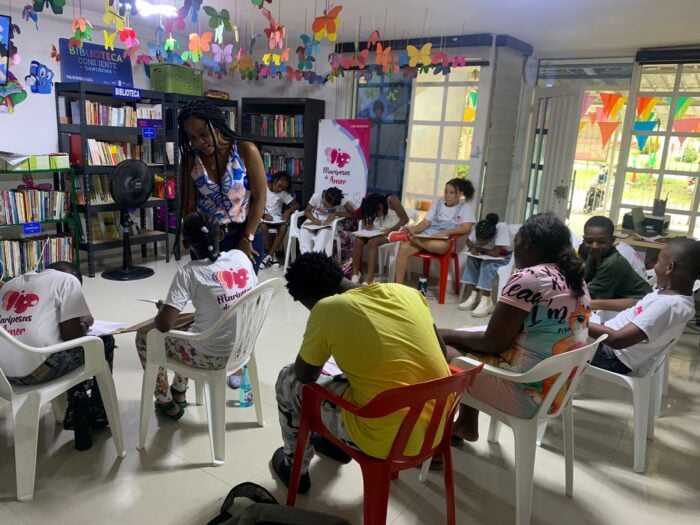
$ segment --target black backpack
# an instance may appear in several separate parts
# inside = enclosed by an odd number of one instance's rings
[[[323,513],[292,507],[280,505],[274,496],[262,486],[249,482],[244,482],[231,489],[222,504],[220,514],[208,523],[208,525],[339,525],[351,525],[349,521]],[[255,503],[245,508],[235,518],[231,513],[236,498],[247,498]]]

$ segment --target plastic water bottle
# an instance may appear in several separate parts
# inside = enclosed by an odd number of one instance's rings
[[[418,286],[418,291],[424,295],[424,297],[427,293],[428,280],[426,276],[421,276],[419,277]]]
[[[241,382],[239,407],[249,407],[253,406],[254,402],[251,382],[250,381],[249,371],[247,364],[243,368],[243,376]]]

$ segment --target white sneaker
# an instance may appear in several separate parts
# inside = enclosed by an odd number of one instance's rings
[[[475,289],[467,298],[466,300],[458,305],[458,310],[463,311],[471,310],[475,308],[478,304],[480,295]]]
[[[361,274],[357,273],[359,274],[353,274],[351,278],[351,282],[354,283],[358,283],[360,282]]]
[[[266,268],[270,266],[271,266],[272,258],[272,256],[268,254],[262,260],[259,267]]]
[[[494,305],[490,296],[482,296],[482,297],[478,305],[472,313],[472,317],[485,317],[492,313],[494,309]]]
[[[276,257],[272,259],[271,266],[273,269],[277,269],[280,267],[280,263],[278,259]]]

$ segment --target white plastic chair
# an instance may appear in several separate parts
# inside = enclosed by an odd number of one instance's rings
[[[14,443],[16,470],[17,500],[26,501],[33,499],[36,468],[39,417],[41,405],[54,400],[76,385],[94,376],[98,384],[108,419],[118,457],[123,458],[126,454],[118,405],[112,374],[105,359],[103,343],[99,337],[88,336],[64,342],[44,348],[36,348],[25,345],[0,328],[0,337],[16,351],[24,353],[46,355],[81,346],[84,350],[85,364],[69,373],[50,382],[32,386],[17,386],[9,383],[4,373],[0,369],[0,397],[11,403],[14,432]],[[61,410],[58,402],[54,406],[55,413]],[[63,413],[56,420],[62,420]]]
[[[390,274],[395,260],[395,250],[399,243],[397,242],[389,242],[379,247],[377,264],[378,264],[377,272],[380,276],[384,274],[385,268]],[[407,209],[406,213],[409,219],[408,225],[415,224],[418,219],[418,211],[414,209]],[[393,282],[394,278],[391,275],[387,282]]]
[[[622,242],[617,242],[616,247],[617,251],[629,262],[632,267],[643,279],[647,280],[647,271],[645,267],[644,260],[642,257],[633,247],[626,243]]]
[[[225,311],[215,324],[209,330],[199,333],[193,333],[175,330],[165,333],[152,328],[147,335],[147,356],[142,385],[141,410],[138,449],[144,449],[151,412],[153,412],[153,395],[159,366],[173,370],[195,381],[197,405],[205,402],[207,410],[210,444],[213,466],[222,466],[225,460],[225,413],[227,382],[227,375],[248,364],[253,393],[257,422],[260,427],[264,426],[260,385],[254,351],[255,343],[266,317],[272,298],[282,289],[282,279],[276,278],[261,283],[241,297],[234,306]],[[182,362],[167,358],[165,351],[165,338],[170,336],[191,341],[203,342],[212,337],[218,337],[230,332],[231,350],[226,367],[214,370],[194,368]]]
[[[298,239],[301,228],[298,225],[298,221],[305,211],[299,210],[292,214],[288,231],[288,238],[285,256],[285,273],[292,258],[290,254],[294,254],[294,259],[296,258],[297,246],[296,239]],[[328,256],[332,256],[334,242],[335,244],[336,254],[338,262],[341,263],[341,242],[339,237],[336,232],[338,224],[343,218],[336,218],[332,223],[331,227],[332,231],[332,235],[329,239],[328,244],[325,248],[325,251]]]
[[[573,496],[573,467],[574,453],[573,412],[571,398],[582,373],[593,356],[600,342],[606,339],[606,334],[582,348],[563,353],[544,360],[526,372],[518,373],[488,365],[484,366],[481,374],[490,374],[502,380],[523,384],[537,382],[555,376],[557,377],[533,418],[528,419],[520,418],[503,412],[478,399],[472,397],[468,391],[462,396],[462,403],[484,412],[491,416],[491,422],[488,434],[488,442],[497,443],[501,423],[505,423],[513,429],[515,444],[516,502],[516,525],[524,525],[530,522],[535,457],[538,426],[553,418],[563,415],[566,482],[566,495]],[[479,361],[466,357],[460,357],[453,360],[451,364],[460,368],[467,369],[480,365]],[[571,375],[571,379],[566,394],[559,407],[553,405],[554,398]]]

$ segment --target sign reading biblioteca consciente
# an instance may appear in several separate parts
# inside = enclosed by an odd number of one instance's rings
[[[83,48],[69,47],[69,39],[59,39],[59,46],[61,57],[61,78],[63,82],[77,82],[81,81],[128,87],[133,87],[133,80],[131,62],[130,57],[123,57],[121,49],[108,50],[103,46],[83,42]]]

